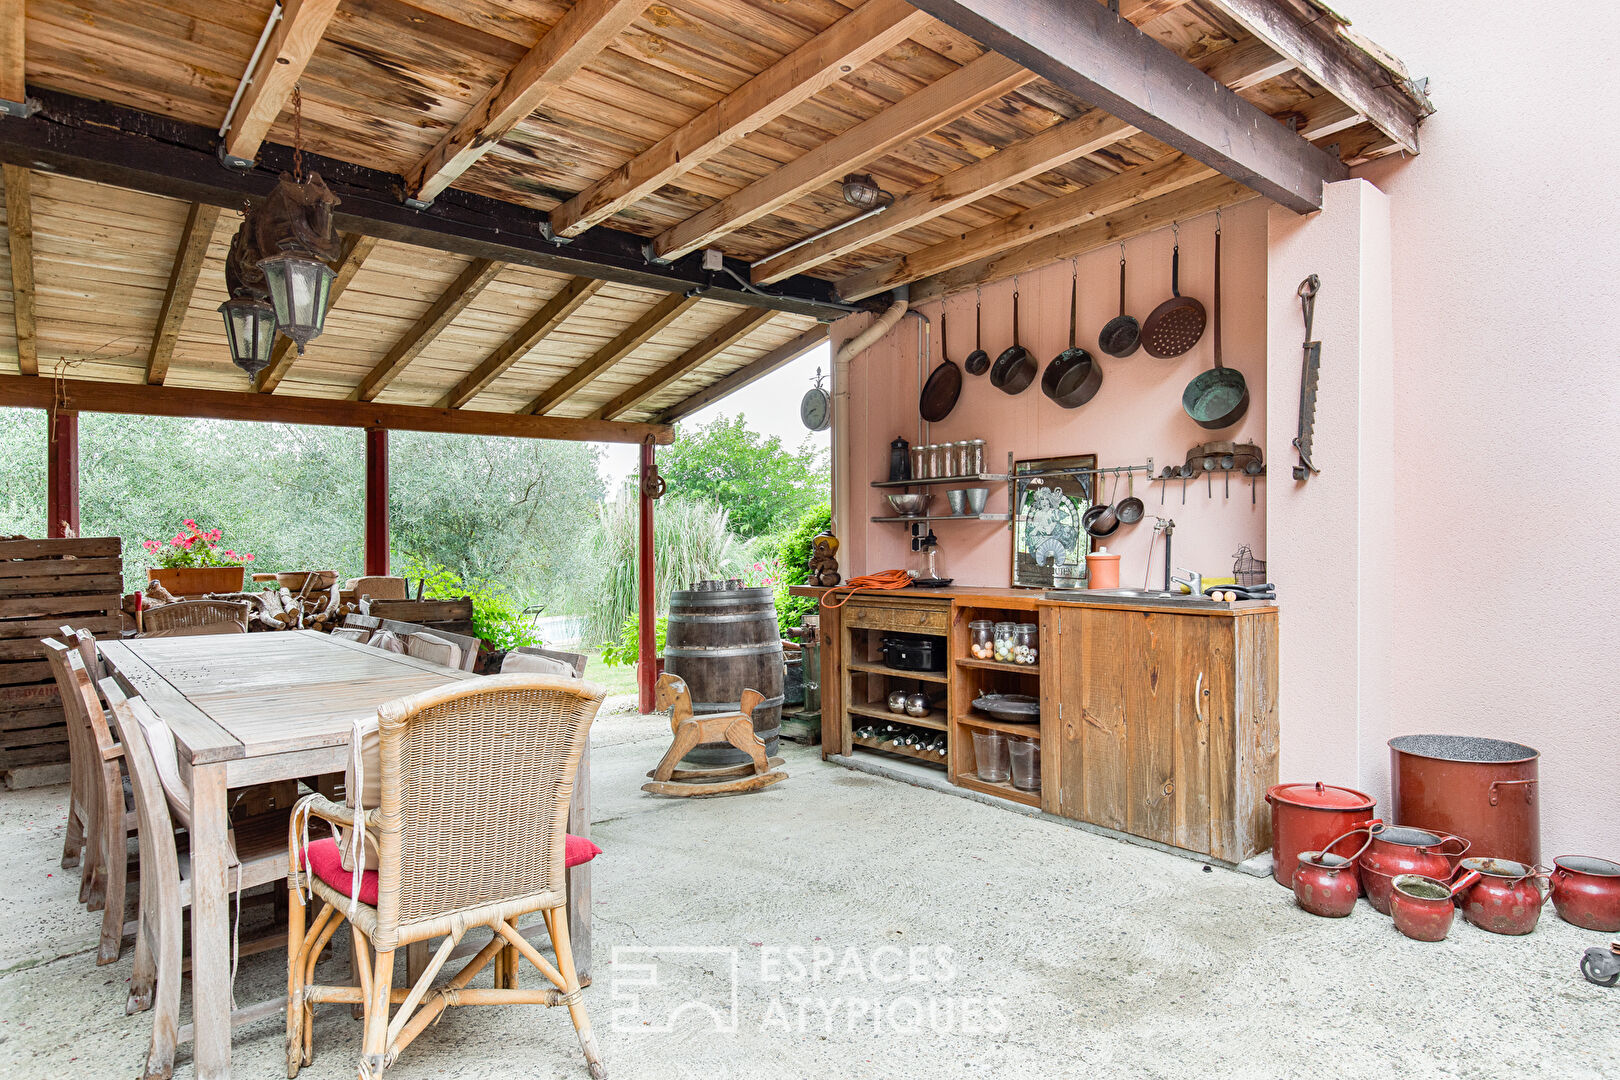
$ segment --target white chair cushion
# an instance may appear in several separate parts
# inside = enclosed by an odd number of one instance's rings
[[[380,740],[378,722],[373,718],[361,723],[361,738],[358,749],[352,740],[345,771],[345,803],[352,808],[356,806],[356,792],[359,787],[360,805],[365,809],[377,809],[380,805]],[[348,830],[341,828],[338,832],[344,870],[353,870]],[[377,852],[373,841],[368,837],[365,846],[365,869],[375,869],[378,864]],[[357,785],[355,780],[356,750],[360,757],[363,784]]]
[[[462,652],[458,645],[430,633],[419,632],[408,635],[406,639],[406,652],[413,657],[451,668],[461,669]]]
[[[399,636],[389,631],[376,631],[366,643],[372,647],[399,654],[406,653],[406,644]]]
[[[501,673],[521,673],[563,676],[570,678],[579,678],[572,665],[559,660],[530,653],[512,651],[507,653],[502,662]]]

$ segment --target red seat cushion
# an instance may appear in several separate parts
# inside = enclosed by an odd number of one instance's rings
[[[307,847],[307,864],[326,885],[346,896],[350,895],[353,880],[351,872],[343,868],[341,852],[335,839],[330,837],[312,842]],[[565,867],[571,867],[592,861],[602,850],[587,838],[567,834],[565,841]],[[362,873],[359,899],[362,904],[376,906],[378,898],[378,873],[373,869]]]

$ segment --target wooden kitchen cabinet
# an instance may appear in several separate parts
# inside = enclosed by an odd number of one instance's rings
[[[1264,795],[1277,778],[1276,654],[1277,614],[1275,607],[1206,614],[1054,604],[1042,608],[1043,663],[1051,673],[1042,683],[1043,715],[1056,733],[1043,748],[1043,810],[1237,863],[1270,847],[1270,821]]]

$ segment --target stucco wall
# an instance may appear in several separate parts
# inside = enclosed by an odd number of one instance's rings
[[[1422,155],[1362,170],[1391,197],[1395,350],[1396,529],[1387,540],[1395,559],[1394,725],[1401,731],[1465,732],[1524,742],[1541,750],[1543,849],[1549,856],[1575,851],[1620,858],[1620,787],[1612,777],[1620,752],[1616,608],[1620,496],[1606,475],[1620,436],[1616,327],[1620,320],[1620,204],[1614,189],[1620,156],[1598,103],[1612,101],[1617,87],[1612,43],[1620,36],[1620,4],[1490,2],[1470,5],[1462,34],[1456,11],[1395,0],[1354,0],[1343,7],[1357,28],[1429,77],[1438,112],[1422,126]]]

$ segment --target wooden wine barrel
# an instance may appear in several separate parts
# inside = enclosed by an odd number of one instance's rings
[[[753,689],[766,696],[751,714],[756,734],[766,742],[768,755],[777,754],[783,701],[783,657],[772,593],[767,587],[711,590],[679,590],[671,595],[663,670],[680,676],[687,683],[696,716],[739,711],[743,689]],[[732,765],[748,759],[727,743],[704,743],[685,758],[696,766]]]

